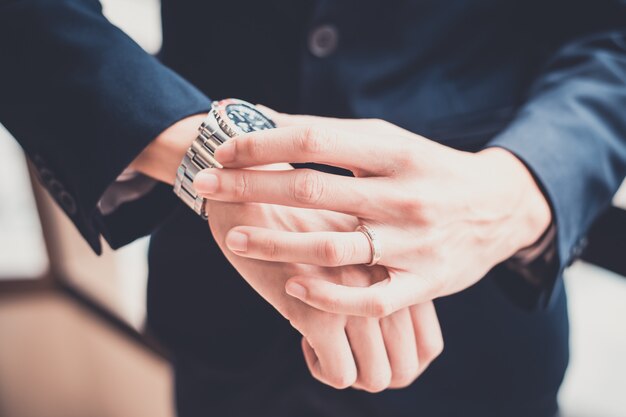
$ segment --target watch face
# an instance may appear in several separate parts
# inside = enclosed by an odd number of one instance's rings
[[[241,103],[231,104],[227,105],[226,110],[227,117],[231,120],[233,124],[239,128],[244,133],[261,130],[270,129],[275,127],[274,123],[255,108]]]
[[[219,102],[217,106],[217,110],[222,119],[227,123],[230,129],[238,134],[243,133],[247,133],[260,130],[271,129],[276,127],[272,120],[264,115],[251,104],[241,100],[231,99],[227,99]],[[231,136],[231,132],[226,132]]]

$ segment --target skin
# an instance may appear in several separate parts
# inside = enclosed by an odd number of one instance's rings
[[[196,177],[195,187],[202,195],[214,201],[245,203],[254,202],[331,211],[356,217],[359,223],[368,225],[375,231],[382,245],[382,257],[379,264],[385,268],[387,278],[369,286],[355,286],[336,283],[313,274],[295,274],[286,283],[287,293],[318,309],[332,313],[375,318],[386,317],[396,311],[465,289],[478,281],[493,267],[536,241],[551,223],[551,213],[548,203],[527,168],[511,152],[498,148],[491,148],[475,153],[457,151],[380,120],[345,120],[280,114],[267,109],[281,128],[239,136],[216,150],[216,159],[229,169],[204,171]],[[244,250],[237,250],[237,255],[267,261],[338,267],[368,263],[372,255],[368,241],[362,233],[351,230],[326,229],[320,232],[295,232],[245,225],[232,228],[227,237],[246,242]],[[316,162],[352,170],[354,179],[305,169],[266,172],[244,169],[262,164]]]
[[[241,255],[246,249],[236,235],[228,232],[237,226],[288,233],[324,233],[329,230],[351,232],[358,224],[358,218],[348,214],[260,203],[208,201],[207,208],[211,232],[226,257],[248,283],[289,321],[303,335],[302,346],[305,360],[313,377],[335,388],[353,387],[371,392],[377,392],[387,388],[401,388],[413,382],[442,351],[443,341],[435,310],[430,300],[401,309],[383,318],[360,317],[323,311],[288,295],[285,291],[286,282],[294,276],[314,276],[316,280],[338,286],[370,288],[387,279],[386,269],[380,266],[371,268],[360,265],[341,265],[336,261],[321,265],[260,259]],[[173,183],[176,170],[184,153],[191,143],[204,116],[192,116],[177,123],[165,131],[131,164],[131,168],[164,182]],[[294,171],[287,163],[254,167],[266,173]],[[240,193],[246,188],[244,183],[234,183],[229,185],[234,193]],[[322,257],[335,255],[326,252],[329,247],[321,246],[317,248]],[[259,241],[258,246],[271,255],[273,249]]]

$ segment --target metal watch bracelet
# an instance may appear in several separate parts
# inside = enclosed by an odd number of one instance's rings
[[[228,138],[221,138],[216,135],[216,132],[211,132],[207,127],[211,125],[210,121],[213,117],[210,112],[208,116],[199,129],[199,133],[186,153],[178,169],[174,186],[174,193],[186,204],[205,220],[209,219],[205,210],[206,199],[198,195],[193,186],[193,181],[198,172],[204,169],[213,167],[222,168],[221,164],[214,159],[214,152],[216,148]]]
[[[253,105],[245,101],[231,98],[213,102],[209,113],[199,129],[199,134],[186,153],[181,164],[178,169],[174,186],[174,192],[191,208],[204,219],[208,218],[205,207],[207,201],[197,194],[193,186],[194,179],[199,171],[208,168],[223,168],[215,159],[213,154],[218,147],[232,137],[249,132],[274,128],[276,127],[275,123],[261,112]]]

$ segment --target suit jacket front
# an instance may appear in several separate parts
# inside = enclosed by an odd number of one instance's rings
[[[40,173],[41,180],[96,252],[102,235],[114,248],[153,232],[150,256],[149,322],[176,355],[181,415],[194,415],[203,409],[226,415],[309,415],[548,416],[556,410],[555,397],[567,363],[567,315],[560,273],[580,253],[588,227],[605,208],[626,173],[626,39],[624,2],[615,1],[425,0],[214,1],[162,0],[163,42],[160,62],[147,54],[104,18],[96,0],[0,0],[0,120],[22,145]],[[284,111],[344,117],[379,117],[448,145],[473,152],[487,146],[501,146],[514,152],[534,174],[552,206],[557,229],[558,271],[540,291],[527,286],[511,272],[499,266],[473,288],[436,302],[447,347],[441,358],[410,388],[373,396],[351,391],[334,391],[312,381],[301,363],[296,333],[248,287],[222,256],[205,224],[177,201],[167,186],[158,186],[142,200],[128,203],[104,217],[96,203],[115,178],[158,133],[184,116],[208,110],[208,97],[239,97]],[[330,28],[332,46],[319,53],[319,29]]]

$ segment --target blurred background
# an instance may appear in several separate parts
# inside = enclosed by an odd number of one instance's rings
[[[62,213],[31,177],[23,154],[8,132],[0,126],[0,417],[107,417],[128,416],[173,417],[172,378],[167,356],[144,330],[147,269],[146,260],[147,238],[115,252],[108,250],[100,257],[95,256]],[[626,277],[622,276],[626,269],[626,210],[626,187],[621,188],[609,217],[594,229],[587,254],[567,271],[565,279],[570,301],[572,354],[570,366],[560,396],[564,417],[625,417],[626,410]],[[160,46],[159,0],[102,0],[106,15],[149,52],[156,52]]]

